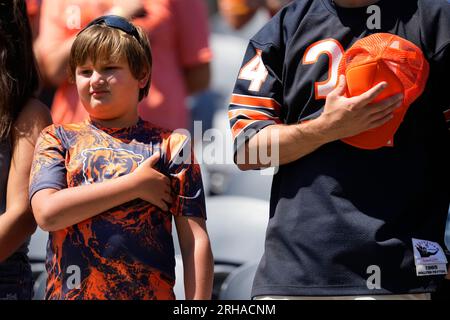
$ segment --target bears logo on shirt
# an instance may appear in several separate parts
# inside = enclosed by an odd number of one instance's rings
[[[82,152],[83,160],[83,168],[84,184],[90,184],[119,177],[127,174],[135,170],[144,159],[144,157],[131,151],[124,149],[101,148],[89,149]]]

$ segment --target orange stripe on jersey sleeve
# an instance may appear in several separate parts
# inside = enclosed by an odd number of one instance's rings
[[[249,125],[258,120],[238,120],[233,126],[231,129],[233,137],[234,138],[235,138],[241,133],[243,129]]]
[[[248,126],[255,122],[257,122],[260,120],[254,120],[242,119],[242,120],[235,121],[237,122],[231,128],[233,138],[235,138]],[[277,123],[281,123],[281,121],[277,120],[274,121]]]
[[[273,120],[278,121],[278,119],[263,112],[259,111],[244,109],[236,109],[228,111],[228,116],[230,120],[239,116],[244,116],[249,118],[252,120]]]
[[[250,107],[267,108],[273,110],[277,113],[279,113],[281,107],[279,103],[275,100],[271,98],[257,97],[242,95],[233,94],[231,98],[231,104],[241,105]]]

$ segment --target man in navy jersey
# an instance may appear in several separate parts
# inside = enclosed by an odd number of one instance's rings
[[[298,0],[284,8],[250,40],[231,100],[229,111],[230,123],[235,140],[236,162],[242,170],[258,169],[279,164],[272,186],[269,224],[266,236],[265,251],[254,280],[252,296],[259,299],[298,298],[428,299],[447,272],[447,260],[443,250],[445,223],[449,205],[450,179],[448,171],[450,139],[445,117],[450,107],[450,97],[447,78],[450,70],[450,3],[446,0],[407,0],[403,1],[375,0]],[[425,91],[409,108],[390,145],[372,150],[366,150],[346,144],[341,139],[378,127],[389,121],[393,112],[402,102],[403,96],[395,95],[378,102],[372,102],[386,87],[386,82],[379,83],[358,97],[346,98],[346,77],[337,75],[339,63],[345,51],[356,41],[375,33],[390,33],[412,42],[422,51],[431,68]],[[270,149],[270,139],[274,134],[279,138],[279,152],[277,161],[267,164],[260,159],[249,161],[249,154],[258,154],[263,146]],[[248,155],[242,162],[242,154]]]

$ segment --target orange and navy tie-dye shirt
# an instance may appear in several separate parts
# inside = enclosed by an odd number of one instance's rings
[[[89,120],[76,124],[50,126],[43,130],[36,146],[30,182],[30,200],[37,191],[48,188],[57,190],[100,182],[130,173],[141,163],[156,152],[160,152],[161,158],[156,168],[171,179],[173,191],[177,195],[168,213],[164,212],[157,207],[141,199],[130,201],[70,227],[49,234],[46,266],[48,275],[46,299],[174,299],[175,263],[172,235],[172,216],[189,216],[206,218],[204,195],[199,165],[195,163],[189,139],[184,135],[178,134],[156,127],[140,118],[136,125],[128,128],[105,128]]]

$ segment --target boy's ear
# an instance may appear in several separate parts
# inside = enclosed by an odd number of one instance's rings
[[[145,88],[145,87],[151,76],[151,70],[147,72],[143,74],[143,75],[139,81],[139,88],[141,89]]]

